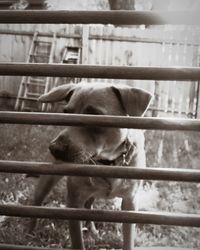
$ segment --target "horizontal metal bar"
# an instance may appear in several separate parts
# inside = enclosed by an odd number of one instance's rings
[[[78,250],[69,248],[71,249],[51,248],[36,247],[28,246],[17,245],[5,244],[0,244],[0,250]],[[191,248],[187,248],[171,247],[162,247],[156,246],[158,247],[135,247],[134,250],[191,250]],[[100,248],[103,249],[105,248]]]
[[[25,10],[21,11],[19,10],[15,11],[3,10],[0,13],[0,23],[53,23],[84,24],[96,23],[100,24],[129,25],[138,25],[142,24],[149,25],[177,24],[185,24],[190,25],[199,24],[200,22],[199,11],[165,11],[161,12],[151,11],[126,11],[122,10],[110,11],[75,11],[59,10],[55,11],[45,10]]]
[[[196,131],[200,131],[200,119],[187,119],[165,118],[156,118],[134,117],[117,116],[87,115],[64,114],[60,113],[42,113],[18,112],[14,112],[0,111],[0,123],[15,124],[22,124],[43,125],[74,126],[98,126],[107,127],[130,128],[141,129],[160,130],[177,130]]]
[[[200,80],[200,67],[142,67],[120,66],[108,66],[86,65],[72,65],[56,64],[34,63],[0,63],[0,75],[18,75],[31,76],[50,76],[54,77],[58,76],[63,77],[69,77],[92,78],[119,79],[127,79],[150,80],[175,80],[184,81],[189,80],[193,81]]]
[[[0,244],[0,250],[68,250],[70,249],[52,248],[44,248],[40,247],[26,246],[21,245],[5,244]],[[71,247],[70,250],[72,250]]]
[[[78,209],[72,208],[64,208],[66,209],[58,208],[39,207],[33,206],[5,205],[0,205],[0,215],[12,216],[19,217],[44,218],[54,219],[73,220],[99,221],[109,222],[124,223],[134,223],[151,224],[168,225],[181,226],[196,227],[200,227],[200,215],[190,214],[169,213],[161,212],[158,213],[150,212],[121,211],[99,210]]]
[[[0,160],[0,172],[9,173],[27,173],[31,174],[56,175],[79,176],[101,177],[118,178],[134,179],[155,180],[173,181],[196,182],[200,182],[200,170],[180,169],[164,168],[166,169],[158,168],[137,168],[117,166],[92,165],[86,164],[62,163],[56,164],[58,163],[38,162],[16,161],[6,161]]]

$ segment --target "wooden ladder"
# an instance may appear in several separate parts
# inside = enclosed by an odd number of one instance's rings
[[[24,76],[21,81],[16,101],[15,108],[16,110],[25,111],[44,111],[45,107],[44,105],[41,106],[37,101],[38,97],[43,94],[49,91],[50,87],[51,79],[50,77],[28,76]],[[38,32],[35,32],[33,38],[26,63],[53,63],[55,51],[56,41],[56,33],[53,33],[52,37],[46,40],[40,36]]]
[[[60,63],[63,64],[80,64],[81,62],[81,48],[77,46],[76,47],[72,46],[65,46],[62,52],[61,61]],[[60,85],[60,79],[61,78],[57,77],[54,82],[53,86],[55,87]],[[72,81],[76,83],[80,81],[76,78]],[[70,81],[71,80],[67,79],[67,82],[63,82],[65,83],[69,83]]]
[[[81,62],[81,47],[77,46],[65,46],[61,54],[61,59],[60,63],[63,64],[80,64]],[[51,84],[52,88],[55,87],[59,86],[59,85],[71,83],[71,82],[76,83],[80,82],[80,78],[68,78],[70,77],[64,78],[63,76],[62,80],[60,77],[56,77],[52,85]],[[48,112],[53,111],[58,112],[56,111],[58,107],[59,105],[60,107],[60,112],[62,109],[62,103],[49,103],[47,104],[42,104],[44,105],[42,111],[46,111]]]

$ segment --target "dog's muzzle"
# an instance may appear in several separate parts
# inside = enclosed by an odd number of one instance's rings
[[[55,158],[56,159],[62,160],[64,161],[68,160],[69,157],[67,151],[68,153],[68,149],[67,145],[59,144],[58,142],[54,141],[50,143],[49,148],[49,149],[51,153]]]

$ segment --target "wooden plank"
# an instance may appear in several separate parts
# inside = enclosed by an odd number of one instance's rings
[[[110,45],[111,51],[112,58],[111,65],[116,66],[114,65],[118,66],[122,66],[124,65],[124,61],[123,48],[122,43],[118,41],[116,42],[112,41]],[[121,27],[116,27],[118,28],[114,29],[113,28],[112,35],[117,36],[122,33],[122,31]],[[113,79],[112,82],[114,83],[118,83],[121,81],[117,79]]]
[[[1,45],[0,49],[1,53],[0,54],[1,54],[0,59],[1,57],[1,61],[6,62],[10,62],[12,61],[13,41],[12,37],[5,35],[3,35],[0,40],[1,40]],[[1,82],[0,87],[1,85],[1,90],[5,90],[9,92],[10,94],[14,94],[14,89],[13,87],[15,83],[15,81],[14,77],[8,76],[2,76],[1,78]]]
[[[89,45],[89,49],[88,64],[91,65],[95,65],[96,63],[96,40],[92,40],[90,41],[88,40]],[[89,31],[89,35],[92,34],[96,34],[96,26],[92,25],[91,27],[90,25]],[[88,82],[92,82],[96,80],[92,78],[91,79],[87,79]]]
[[[180,31],[176,31],[176,33],[180,34],[180,35],[179,39],[178,37],[172,41],[167,38],[169,33],[169,31],[165,31],[166,35],[165,39],[161,38],[160,35],[158,36],[156,30],[152,30],[150,34],[147,30],[143,30],[139,33],[135,28],[122,28],[130,31],[128,32],[127,32],[126,36],[114,36],[107,35],[105,31],[102,37],[97,34],[91,34],[89,37],[90,40],[96,39],[95,40],[101,39],[105,41],[122,41],[130,43],[147,43],[162,44],[163,42],[168,43],[174,42],[172,43],[175,44],[184,44],[185,42],[181,39],[180,38],[184,34]],[[21,25],[16,26],[17,24],[13,27],[11,25],[8,25],[8,29],[6,29],[5,25],[0,24],[0,34],[8,35],[23,36],[33,36],[34,32],[34,27],[30,25],[30,30],[23,30],[23,28],[19,26]],[[39,34],[40,36],[51,37],[52,33],[53,32],[58,30],[58,29],[56,25],[52,26],[49,26],[48,29],[44,29],[44,25],[40,27],[37,27],[37,30],[39,30]],[[66,30],[64,25],[60,24],[60,30],[65,30],[65,31],[57,33],[57,37],[60,38],[81,38],[81,34],[67,34]],[[188,35],[187,46],[191,45],[198,46],[199,46],[200,42],[200,40],[196,36],[194,40],[189,38],[191,37],[190,32],[191,31],[187,31]],[[133,33],[137,34],[135,35],[137,36],[131,36],[129,35]],[[107,29],[107,26],[104,26],[105,29]],[[159,33],[160,34],[160,30]]]
[[[106,61],[106,57],[108,56],[105,54],[110,52],[108,51],[106,51],[107,44],[106,43],[108,42],[102,39],[101,40],[101,44],[100,42],[101,49],[100,54],[101,52],[101,65],[107,65]],[[102,25],[101,30],[101,37],[103,37],[105,32],[105,25]],[[101,82],[107,82],[107,80],[105,79],[101,79]]]
[[[96,45],[95,52],[93,56],[95,56],[96,65],[100,65],[102,64],[101,60],[102,62],[102,39],[98,39],[97,41],[96,39]],[[103,30],[101,25],[99,25],[95,27],[95,33],[99,33],[100,37],[102,36]]]
[[[200,118],[200,82],[198,82],[198,87],[197,96],[198,94],[197,98],[198,102],[197,100],[197,105],[196,118]]]
[[[177,90],[176,86],[177,82],[175,81],[169,83],[168,96],[168,110],[174,117],[175,108],[177,100]],[[177,51],[176,50],[176,46],[172,45],[174,44],[172,43],[170,45],[170,52],[169,50],[170,56],[169,65],[173,66],[177,66],[178,64],[176,62],[176,55]],[[171,37],[172,42],[173,41],[174,37],[174,32]]]
[[[89,27],[90,26],[86,25],[84,27],[83,25],[82,32],[82,54],[81,63],[84,64],[88,64],[88,49],[89,43],[88,39],[89,35]]]
[[[113,44],[111,40],[103,40],[104,48],[104,65],[112,65],[112,59],[113,55],[112,44]],[[103,32],[103,36],[108,36],[108,37],[112,35],[113,27],[111,26],[104,26]],[[105,79],[105,83],[107,80],[108,79]]]

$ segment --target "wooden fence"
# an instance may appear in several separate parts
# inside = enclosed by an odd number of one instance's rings
[[[164,30],[146,29],[137,29],[133,27],[115,27],[112,25],[65,25],[59,24],[57,44],[55,54],[55,63],[60,63],[64,46],[81,47],[81,64],[104,65],[133,66],[146,66],[169,67],[173,66],[190,67],[199,66],[200,39],[197,30],[188,30],[186,29],[181,31],[169,30],[162,32]],[[199,109],[199,81],[191,81],[189,85],[187,81],[166,81],[165,84],[158,80],[141,81],[135,80],[122,80],[128,84],[146,89],[153,93],[155,97],[151,107],[154,116],[161,115],[198,117],[200,112]],[[23,24],[19,25],[8,24],[0,26],[0,47],[2,52],[0,56],[0,61],[9,62],[14,61],[25,62],[27,57],[33,33],[36,29],[44,36],[50,36],[55,31],[57,26],[52,24],[48,26],[38,24],[37,26],[32,24],[27,25]],[[16,97],[21,77],[1,76],[0,81],[0,90],[7,90],[12,95]],[[103,79],[85,79],[89,81],[110,81],[117,83],[123,81],[118,79],[113,80]]]

